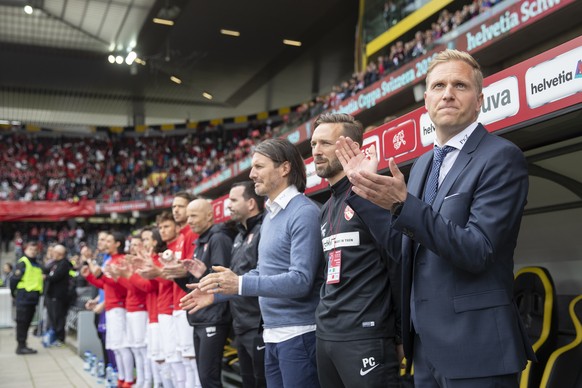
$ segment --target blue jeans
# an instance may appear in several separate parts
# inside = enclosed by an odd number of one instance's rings
[[[315,332],[313,331],[290,339],[280,343],[266,343],[265,362],[265,376],[268,388],[319,388],[316,360],[316,343]]]

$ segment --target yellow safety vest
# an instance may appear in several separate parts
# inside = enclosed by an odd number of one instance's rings
[[[37,266],[33,266],[28,257],[24,256],[18,260],[25,264],[25,271],[21,279],[17,285],[16,289],[23,289],[29,292],[37,291],[42,294],[43,288],[43,276],[42,269]]]

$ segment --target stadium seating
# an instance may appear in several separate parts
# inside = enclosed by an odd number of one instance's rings
[[[540,384],[540,388],[551,388],[582,387],[582,325],[581,321],[582,317],[582,295],[574,296],[559,296],[563,302],[564,311],[560,310],[559,318],[560,320],[560,327],[558,347],[550,356],[547,362]]]
[[[522,320],[525,325],[527,333],[533,344],[533,349],[537,358],[537,363],[529,361],[520,378],[520,388],[538,388],[547,360],[556,347],[558,328],[558,319],[555,287],[551,276],[548,270],[542,267],[525,267],[516,272],[514,284],[514,295]]]

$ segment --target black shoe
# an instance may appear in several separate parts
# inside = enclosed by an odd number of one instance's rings
[[[17,355],[23,355],[36,354],[37,352],[37,350],[29,348],[25,346],[21,347],[19,347],[21,346],[17,347],[16,352]]]

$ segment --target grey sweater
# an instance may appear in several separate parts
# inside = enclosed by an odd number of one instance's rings
[[[259,243],[259,258],[258,267],[242,276],[242,296],[258,296],[265,328],[272,328],[315,324],[315,310],[319,302],[319,292],[323,279],[323,261],[319,220],[319,208],[309,199],[303,195],[296,195],[272,220],[266,212],[261,231],[261,239]]]

